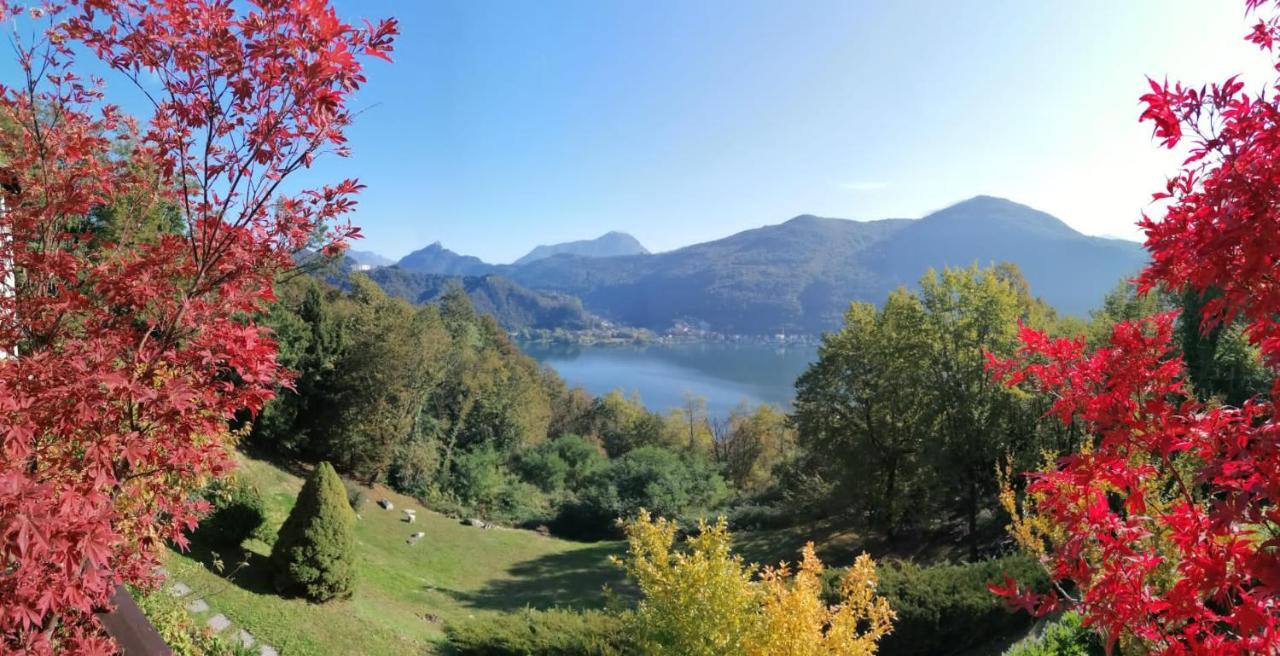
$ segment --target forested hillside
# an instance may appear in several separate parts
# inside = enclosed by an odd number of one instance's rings
[[[458,286],[464,291],[477,311],[492,316],[504,328],[510,331],[526,329],[557,329],[580,330],[592,326],[592,318],[583,308],[580,299],[562,293],[533,291],[499,275],[461,276],[422,273],[408,270],[396,266],[378,268],[367,272],[367,276],[392,296],[419,304],[437,302],[452,286]]]

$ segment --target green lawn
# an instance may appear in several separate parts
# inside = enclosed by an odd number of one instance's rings
[[[623,548],[619,542],[585,544],[544,537],[526,530],[469,528],[454,520],[425,510],[414,500],[380,488],[367,492],[358,527],[357,585],[350,600],[319,605],[275,595],[266,563],[269,546],[257,540],[247,541],[245,553],[219,553],[229,579],[215,572],[215,555],[198,547],[186,554],[170,553],[166,564],[171,576],[190,585],[212,608],[287,654],[430,654],[440,643],[444,624],[451,620],[496,614],[529,606],[597,607],[604,603],[603,585],[620,586],[622,576],[606,559]],[[268,529],[274,532],[283,521],[301,485],[301,479],[266,462],[245,459],[240,473],[261,489],[269,508]],[[413,525],[401,521],[403,508],[417,508],[418,520]],[[380,497],[392,499],[396,510],[386,512],[374,503]],[[412,546],[405,541],[413,531],[424,531],[427,536]],[[247,564],[237,570],[237,563],[247,559]]]

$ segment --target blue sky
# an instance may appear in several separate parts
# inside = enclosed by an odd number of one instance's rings
[[[1147,127],[1136,122],[1145,74],[1198,82],[1236,72],[1266,73],[1267,60],[1240,39],[1247,29],[1241,2],[1230,0],[912,1],[645,0],[529,2],[338,0],[346,16],[398,15],[403,25],[394,64],[371,63],[370,82],[356,101],[364,112],[350,133],[354,156],[320,163],[308,179],[356,175],[367,185],[356,219],[367,237],[355,247],[397,257],[433,241],[496,263],[513,260],[537,244],[592,237],[613,229],[631,232],[653,250],[666,250],[807,213],[852,218],[915,217],[976,194],[1001,195],[1049,211],[1086,233],[1138,237],[1131,224],[1177,160],[1156,150]]]

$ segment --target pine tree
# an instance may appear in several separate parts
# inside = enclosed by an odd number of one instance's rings
[[[349,596],[353,587],[355,538],[354,533],[354,514],[349,505],[344,487],[333,467],[322,461],[304,485],[292,510],[280,530],[270,558],[275,574],[275,587],[283,593],[300,594],[314,601],[322,601]]]

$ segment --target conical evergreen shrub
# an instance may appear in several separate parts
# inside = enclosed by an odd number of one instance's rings
[[[355,544],[355,516],[349,504],[344,486],[330,463],[322,462],[304,485],[292,510],[279,532],[270,557],[276,589],[283,593],[304,596],[314,601],[322,601],[349,596],[353,587]]]

